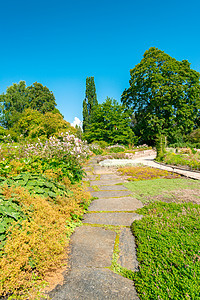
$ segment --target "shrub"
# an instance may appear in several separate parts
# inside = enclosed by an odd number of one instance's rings
[[[125,152],[125,147],[120,145],[115,145],[113,146],[107,147],[107,149],[109,152],[110,153],[116,153]]]

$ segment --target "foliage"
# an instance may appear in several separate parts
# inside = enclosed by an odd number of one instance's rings
[[[141,141],[153,144],[156,138],[163,134],[167,136],[169,142],[173,143],[179,140],[185,134],[190,133],[197,124],[197,119],[199,111],[200,81],[199,83],[200,74],[190,68],[189,62],[185,60],[180,62],[156,48],[151,48],[143,54],[144,56],[140,63],[133,68],[130,72],[131,77],[130,82],[130,87],[123,92],[121,100],[128,108],[132,108],[134,113],[133,124],[133,129],[137,136],[141,137]]]
[[[158,199],[165,200],[169,201],[176,200],[176,198],[173,194],[172,192],[178,189],[181,190],[186,189],[190,191],[190,194],[193,194],[193,191],[199,191],[200,189],[200,182],[190,179],[181,178],[177,178],[175,179],[162,179],[146,180],[130,182],[124,184],[129,190],[133,192],[134,197],[135,197],[142,202],[145,203],[153,202]]]
[[[195,143],[200,143],[200,128],[198,128],[194,130],[187,136],[188,141],[194,144]]]
[[[0,127],[0,142],[4,140],[5,135],[7,134],[7,130],[5,129],[1,126]]]
[[[54,111],[56,104],[55,100],[55,96],[53,94],[47,87],[42,85],[42,84],[35,82],[35,83],[27,88],[28,102],[28,107],[34,110],[36,110],[44,114],[45,113],[49,112]]]
[[[6,199],[1,190],[0,199],[0,258],[2,254],[2,250],[5,245],[6,241],[7,232],[9,228],[14,222],[18,222],[22,221],[26,217],[21,207],[14,196],[15,195],[11,195],[8,199],[7,197]]]
[[[82,169],[82,164],[88,156],[88,149],[87,145],[73,135],[66,133],[62,133],[56,137],[51,137],[44,141],[15,143],[10,139],[9,135],[5,138],[5,142],[0,147],[0,192],[0,219],[1,223],[0,230],[0,242],[1,247],[0,252],[0,274],[1,280],[0,293],[0,297],[6,295],[10,294],[13,299],[41,299],[41,295],[38,295],[38,290],[41,286],[45,277],[46,272],[51,272],[62,265],[66,263],[67,256],[66,251],[70,236],[76,226],[80,225],[80,220],[83,213],[89,203],[90,194],[85,192],[84,188],[76,183],[82,179],[84,173]]]
[[[66,197],[71,194],[65,187],[65,186],[59,183],[54,180],[41,175],[35,175],[28,173],[22,173],[16,176],[13,176],[0,182],[0,186],[12,187],[21,187],[26,188],[29,192],[31,194],[40,195],[38,196],[48,197],[56,200],[57,195],[58,196],[66,196]]]
[[[92,143],[94,144],[90,144],[89,149],[96,155],[100,155],[104,152],[103,151],[98,144]]]
[[[55,98],[52,92],[50,92],[48,88],[39,83],[35,82],[32,86],[26,87],[25,81],[20,81],[17,85],[15,82],[12,86],[8,87],[5,94],[0,95],[1,109],[1,124],[6,128],[12,128],[17,121],[21,118],[21,114],[24,110],[28,108],[36,110],[44,114],[48,112],[55,112],[60,113],[55,107],[56,105]]]
[[[130,127],[130,120],[128,112],[125,112],[123,106],[119,104],[114,100],[107,98],[105,102],[101,104],[96,105],[93,111],[90,124],[87,128],[84,133],[84,138],[90,143],[94,141],[104,141],[109,144],[117,144],[115,143],[125,144],[134,143],[134,135]]]
[[[200,153],[195,151],[194,150],[194,154],[192,154],[192,150],[191,149],[189,154],[177,154],[168,152],[161,158],[157,160],[160,161],[161,161],[167,164],[178,166],[184,166],[189,168],[193,170],[200,170]]]
[[[131,227],[133,233],[136,238],[137,250],[137,256],[139,263],[139,272],[134,273],[134,283],[140,299],[198,299],[200,294],[199,280],[200,274],[200,263],[199,259],[200,227],[199,218],[200,210],[199,206],[191,203],[187,203],[181,204],[157,202],[136,211],[144,216],[142,220],[134,222]]]
[[[107,151],[110,153],[118,153],[125,152],[125,148],[123,146],[117,145],[113,145],[115,146],[111,146],[107,148]]]
[[[94,109],[98,104],[96,92],[95,82],[94,81],[94,77],[87,77],[86,80],[86,87],[85,98],[83,102],[83,133],[91,123],[91,121]]]
[[[122,167],[118,169],[118,171],[121,175],[125,175],[127,177],[128,181],[135,181],[146,180],[162,178],[177,178],[181,176],[165,170],[162,170],[150,167],[139,166],[135,167],[129,166],[127,167]]]
[[[70,236],[72,229],[71,224],[79,224],[79,216],[83,214],[84,208],[80,208],[84,204],[85,208],[89,198],[89,194],[86,194],[80,186],[76,186],[72,191],[74,192],[69,197],[64,196],[58,197],[56,203],[47,201],[47,198],[32,195],[18,187],[14,191],[10,188],[4,188],[4,197],[9,199],[11,194],[15,193],[15,200],[19,203],[25,215],[28,215],[28,218],[15,223],[8,231],[5,245],[2,251],[2,256],[0,259],[0,273],[2,281],[0,289],[0,294],[3,295],[9,294],[20,295],[20,299],[37,299],[34,296],[37,291],[36,285],[43,280],[45,274],[48,270],[57,268],[65,263],[64,259],[66,255],[64,250],[70,240],[65,237]],[[33,286],[33,276],[37,277],[36,283]],[[76,221],[71,221],[74,217],[77,216]]]
[[[27,89],[25,81],[20,81],[17,85],[15,82],[12,86],[8,87],[5,94],[0,95],[0,100],[2,108],[1,113],[1,122],[4,127],[8,128],[12,127],[14,123],[18,120],[19,116],[28,105]]]
[[[11,131],[10,129],[11,137],[14,133],[14,139],[18,141],[20,136],[26,138],[33,140],[39,137],[45,139],[43,138],[48,138],[51,136],[57,136],[63,132],[68,132],[71,134],[76,134],[76,129],[70,125],[70,123],[64,120],[60,113],[55,113],[49,112],[42,114],[41,112],[31,109],[26,109],[20,114],[20,118],[13,126]]]
[[[158,158],[162,157],[166,152],[166,146],[167,142],[166,141],[166,137],[162,135],[158,136],[160,137],[157,137],[156,143],[157,157]]]
[[[82,161],[88,156],[87,149],[87,145],[73,135],[70,135],[67,131],[66,133],[62,133],[57,137],[51,137],[43,142],[41,142],[39,138],[36,142],[30,142],[26,141],[23,143],[19,143],[15,144],[12,142],[0,146],[0,158],[5,160],[8,156],[10,160],[14,158],[17,159],[24,158],[24,159],[36,157],[43,158],[50,158],[55,157],[59,159],[65,159],[69,160],[69,159]]]

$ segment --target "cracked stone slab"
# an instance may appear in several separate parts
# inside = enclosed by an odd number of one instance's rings
[[[119,275],[114,273],[108,269],[99,269],[91,268],[89,269],[78,269],[74,270],[67,275],[66,275],[64,284],[61,286],[57,286],[49,295],[51,300],[73,300],[77,299],[88,300],[106,300],[104,299],[113,300],[119,299],[132,300],[140,300],[136,293],[133,282],[130,280]]]
[[[119,256],[118,262],[121,266],[130,270],[134,271],[138,271],[138,263],[136,254],[136,250],[135,239],[131,232],[132,231],[128,228],[123,228],[120,235],[119,242],[120,258]]]
[[[90,184],[91,186],[95,185],[99,186],[104,185],[102,186],[107,185],[112,185],[119,184],[125,182],[121,179],[117,179],[113,180],[100,180],[90,181]]]
[[[96,224],[117,225],[130,226],[133,222],[135,220],[139,220],[143,217],[141,215],[134,213],[120,212],[122,213],[89,213],[85,215],[84,214],[84,218],[83,223]]]
[[[116,234],[114,231],[106,230],[104,228],[98,227],[85,226],[81,226],[76,229],[75,233],[71,236],[70,255],[70,264],[72,268],[83,267],[107,267],[111,265],[113,250]]]
[[[142,208],[143,206],[142,202],[132,197],[124,197],[120,198],[105,198],[94,200],[92,202],[88,209],[88,211],[133,211],[139,208]]]
[[[131,192],[127,190],[128,191],[97,191],[91,192],[91,194],[93,197],[104,198],[121,197],[131,195]]]

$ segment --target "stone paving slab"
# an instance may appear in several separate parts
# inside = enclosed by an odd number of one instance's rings
[[[92,202],[89,208],[88,207],[88,211],[133,211],[139,208],[143,208],[143,204],[138,200],[132,197],[123,197],[121,198],[105,198],[94,200]]]
[[[93,170],[93,174],[111,174],[114,172],[109,168],[105,168],[107,167],[103,168],[99,166],[94,166]]]
[[[50,299],[55,300],[73,300],[77,299],[88,300],[106,300],[104,299],[113,300],[121,299],[126,300],[139,300],[137,295],[132,281],[119,275],[114,273],[108,269],[98,269],[93,268],[89,269],[77,269],[71,272],[66,276],[64,286],[59,286],[50,293]]]
[[[122,185],[109,185],[111,186],[107,185],[106,186],[100,185],[102,186],[97,186],[97,190],[96,187],[92,188],[94,187],[88,187],[88,191],[101,191],[99,190],[104,191],[130,191],[127,188]]]
[[[115,191],[120,191],[124,190],[128,191],[128,190],[125,186],[121,185],[107,185],[105,186],[100,186],[99,188],[100,190]]]
[[[133,222],[135,220],[139,220],[143,217],[141,215],[134,213],[120,212],[122,213],[89,213],[85,215],[84,216],[83,223],[96,224],[117,225],[130,226]]]
[[[100,186],[103,185],[113,185],[125,182],[121,179],[116,179],[114,180],[100,180],[90,181],[90,184],[91,186],[96,185]]]
[[[128,191],[93,191],[95,192],[91,191],[91,195],[94,197],[103,198],[121,197],[131,195],[131,192],[127,190]]]
[[[105,230],[104,228],[98,227],[83,226],[77,228],[74,234],[72,235],[71,239],[70,254],[71,252],[70,259],[70,264],[72,268],[83,267],[107,267],[111,265],[114,243],[116,235],[115,231]]]
[[[113,174],[104,174],[100,175],[100,180],[114,180],[121,179],[121,177],[117,175],[112,173]]]
[[[119,256],[118,262],[121,266],[130,270],[134,271],[138,271],[138,265],[136,253],[135,239],[129,228],[123,228],[120,235],[119,242],[120,258]],[[141,215],[140,218],[141,220]]]
[[[99,180],[100,179],[99,176],[101,175],[92,175],[88,174],[87,176],[89,180],[95,181],[93,180]]]

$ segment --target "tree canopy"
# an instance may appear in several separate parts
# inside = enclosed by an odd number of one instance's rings
[[[44,114],[48,112],[52,112],[59,113],[59,111],[55,108],[56,106],[55,98],[52,92],[45,86],[41,84],[36,82],[31,86],[27,87],[25,81],[20,81],[17,85],[15,82],[12,86],[8,87],[5,94],[0,95],[1,111],[1,125],[6,128],[12,128],[19,119],[21,114],[25,109],[30,108],[38,111]]]
[[[130,125],[131,120],[129,116],[129,113],[124,111],[124,107],[116,102],[118,101],[108,98],[107,97],[106,101],[101,104],[96,105],[93,112],[90,123],[84,133],[84,137],[88,142],[99,141],[104,141],[110,144],[120,143],[121,144],[126,144],[133,143],[135,137]]]
[[[34,139],[40,137],[45,138],[49,138],[50,136],[54,136],[58,135],[62,132],[68,132],[72,134],[76,134],[77,130],[69,124],[71,123],[64,120],[61,114],[57,113],[48,112],[44,114],[36,110],[28,108],[21,113],[20,117],[17,121],[9,131],[9,132],[14,140],[17,140],[20,135],[25,138]]]
[[[133,117],[134,132],[141,137],[143,142],[152,143],[156,137],[162,134],[166,135],[171,142],[174,142],[184,134],[188,134],[197,126],[198,116],[200,109],[200,81],[200,73],[190,68],[190,63],[186,60],[178,61],[157,48],[151,48],[143,54],[144,56],[140,63],[133,68],[130,72],[131,78],[129,82],[131,86],[123,92],[121,99],[122,103],[127,107],[132,109]]]

